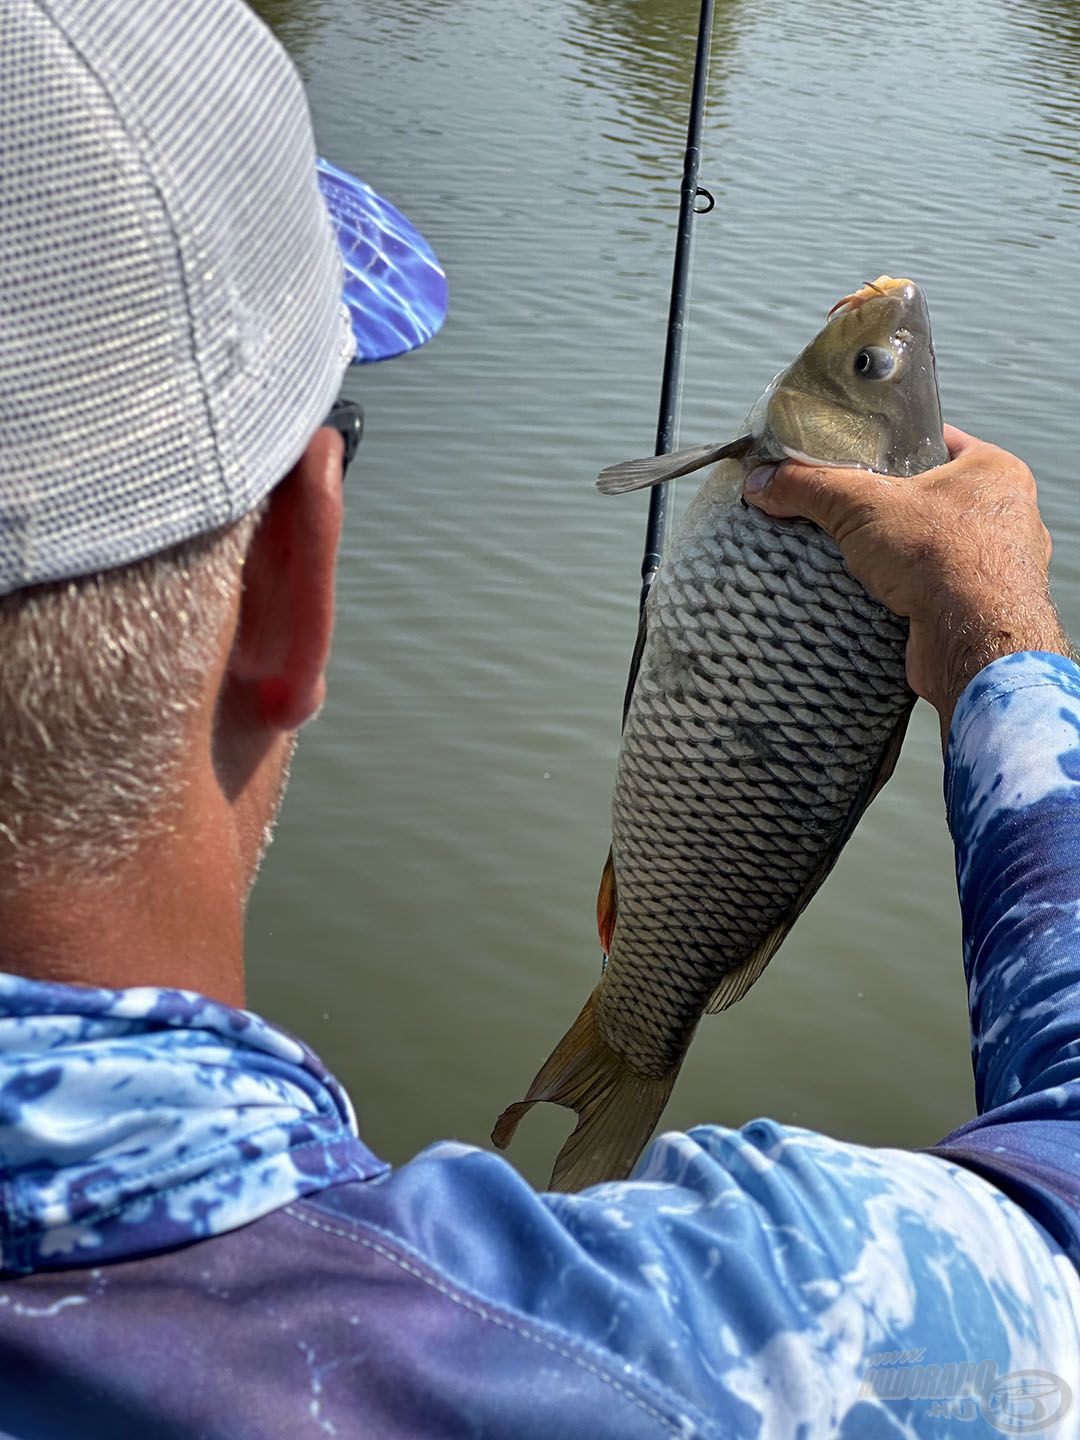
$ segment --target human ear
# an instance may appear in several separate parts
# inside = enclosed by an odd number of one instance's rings
[[[331,428],[318,429],[292,471],[272,492],[252,540],[245,563],[236,636],[228,665],[228,680],[245,689],[256,715],[268,729],[295,731],[318,711],[325,697],[325,676],[333,629],[335,568],[343,514],[341,437]]]

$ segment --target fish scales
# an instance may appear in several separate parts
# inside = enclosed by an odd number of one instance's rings
[[[913,699],[905,678],[906,626],[863,592],[824,533],[802,521],[781,523],[742,503],[745,472],[763,459],[818,456],[823,464],[859,465],[892,477],[910,477],[946,460],[928,315],[917,285],[883,276],[843,300],[830,321],[755,404],[740,439],[613,467],[600,477],[600,488],[614,495],[715,464],[674,537],[650,592],[631,676],[612,806],[612,847],[598,895],[598,923],[607,961],[600,982],[521,1100],[502,1112],[492,1137],[502,1147],[529,1106],[544,1099],[574,1108],[580,1121],[556,1160],[551,1184],[568,1189],[627,1174],[660,1115],[701,1015],[733,1004],[752,986],[832,866],[867,804],[892,771]]]
[[[777,522],[731,497],[731,475],[725,473],[692,502],[683,523],[692,538],[687,562],[677,537],[652,587],[647,609],[648,636],[623,734],[613,801],[613,852],[620,885],[619,919],[598,1011],[599,1029],[641,1075],[661,1075],[672,1067],[715,988],[780,922],[820,866],[823,844],[841,831],[855,803],[875,774],[883,746],[912,703],[903,668],[907,626],[856,587],[832,541],[804,522]],[[729,576],[719,593],[730,603],[736,582],[783,666],[755,666],[745,630],[728,626],[728,608],[715,605],[716,582],[702,576],[701,552],[709,553],[712,576]],[[805,606],[797,634],[774,602],[784,579],[811,571],[817,578],[813,595],[833,643],[824,642]],[[700,737],[687,738],[676,708],[688,692],[716,724],[705,755]],[[673,844],[698,860],[677,870],[677,895],[664,880],[663,855]],[[762,714],[763,698],[783,714],[785,761],[768,763],[775,744],[774,722]],[[679,843],[691,822],[680,794],[688,787],[696,798],[693,849]],[[821,761],[839,748],[850,758],[831,780],[821,774]],[[664,934],[665,985],[656,986],[656,935]],[[674,931],[653,918],[663,909],[678,917]],[[769,822],[753,810],[758,792],[769,807]],[[819,647],[830,650],[834,664],[818,664]],[[849,640],[846,658],[839,653],[837,631]],[[790,863],[777,867],[776,850],[786,852]],[[762,760],[745,764],[746,749]]]
[[[821,864],[822,849],[841,831],[859,795],[873,777],[886,739],[911,704],[904,674],[905,628],[885,610],[878,610],[878,637],[891,645],[894,673],[881,684],[880,705],[864,705],[861,654],[854,646],[848,675],[815,673],[813,689],[837,695],[836,712],[845,716],[846,728],[835,736],[849,760],[834,782],[822,784],[821,765],[833,736],[821,732],[822,713],[802,710],[797,722],[785,725],[787,747],[803,753],[802,767],[724,764],[726,741],[720,736],[715,770],[694,753],[699,742],[684,745],[661,682],[639,686],[627,717],[613,805],[613,849],[623,902],[597,1013],[601,1033],[640,1075],[660,1076],[675,1064],[718,982],[742,963],[782,920]],[[724,683],[725,636],[716,627],[679,626],[692,656],[701,644],[716,667],[712,674],[699,671],[678,683],[695,685],[701,702],[730,724],[756,731],[756,748],[769,746],[769,725],[734,667]],[[655,582],[648,621],[663,630],[670,615],[663,573]],[[799,705],[799,691],[783,678],[768,691],[783,709]],[[772,523],[755,512],[727,507],[733,529]],[[825,546],[820,536],[794,527],[784,549]],[[674,844],[683,863],[672,871],[660,864],[658,852]],[[662,938],[666,983],[656,985],[657,938]],[[680,830],[692,822],[698,843],[680,845]],[[648,643],[642,659],[642,677],[650,674],[655,658]],[[680,796],[688,787],[697,799],[691,818]],[[848,601],[840,587],[828,598],[838,606]],[[759,789],[769,811],[753,813]],[[835,552],[827,557],[838,571],[843,565]],[[661,644],[657,680],[665,668]],[[747,565],[761,561],[749,548]]]

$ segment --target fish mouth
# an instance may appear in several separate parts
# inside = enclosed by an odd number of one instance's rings
[[[914,288],[914,282],[906,278],[896,278],[886,275],[881,275],[874,281],[865,282],[858,290],[845,296],[835,304],[828,313],[828,319],[853,312],[869,300],[902,290],[905,286]]]
[[[783,451],[786,458],[811,467],[835,469],[845,468],[861,469],[865,470],[871,468],[860,461],[850,460],[828,460],[815,457],[794,447],[786,445],[781,442],[779,448]]]

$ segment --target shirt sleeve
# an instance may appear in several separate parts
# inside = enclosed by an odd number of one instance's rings
[[[500,1157],[455,1144],[438,1145],[364,1190],[362,1222],[503,1327],[517,1326],[627,1395],[636,1394],[661,1435],[848,1440],[876,1436],[942,1437],[964,1430],[1044,1429],[1080,1389],[1080,1284],[1075,1267],[1077,1198],[1069,1188],[1080,1171],[1080,962],[1077,860],[1080,856],[1080,670],[1059,656],[1029,655],[995,663],[972,682],[957,711],[948,753],[947,800],[956,845],[980,1116],[929,1153],[873,1149],[761,1119],[734,1131],[711,1125],[661,1136],[648,1147],[631,1181],[595,1186],[579,1195],[538,1194]],[[516,1435],[575,1433],[554,1377],[549,1404],[515,1420]],[[625,1434],[625,1420],[593,1418],[589,1435]]]
[[[709,1125],[661,1136],[648,1147],[632,1180],[595,1186],[578,1195],[537,1194],[502,1157],[448,1142],[432,1147],[382,1181],[354,1187],[351,1213],[405,1269],[499,1331],[522,1336],[516,1359],[502,1348],[498,1376],[485,1384],[486,1350],[474,1342],[463,1361],[474,1378],[474,1432],[532,1440],[588,1433],[592,1440],[668,1435],[701,1440],[859,1440],[950,1436],[957,1420],[988,1420],[1012,1393],[1012,1377],[1037,1370],[1055,1378],[1044,1402],[1049,1417],[1080,1387],[1080,1282],[1058,1248],[1024,1209],[969,1167],[937,1156],[857,1146],[763,1119],[735,1131]],[[587,1411],[566,1365],[611,1389],[610,1408]],[[523,1395],[520,1412],[486,1415],[497,1377],[501,1395]],[[444,1327],[440,1364],[456,1354],[453,1324]],[[537,1364],[548,1368],[539,1396],[534,1381]],[[506,1373],[523,1366],[519,1385]]]
[[[946,805],[956,851],[978,1117],[951,1135],[936,1150],[975,1165],[1023,1202],[1075,1257],[1080,1257],[1080,872],[1080,670],[1071,659],[1048,653],[1022,653],[993,662],[972,681],[962,696],[952,721],[946,759]]]

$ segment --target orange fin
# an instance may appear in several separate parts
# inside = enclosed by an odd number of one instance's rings
[[[597,921],[600,944],[605,956],[610,954],[617,916],[617,884],[611,848],[603,869],[597,899]]]

